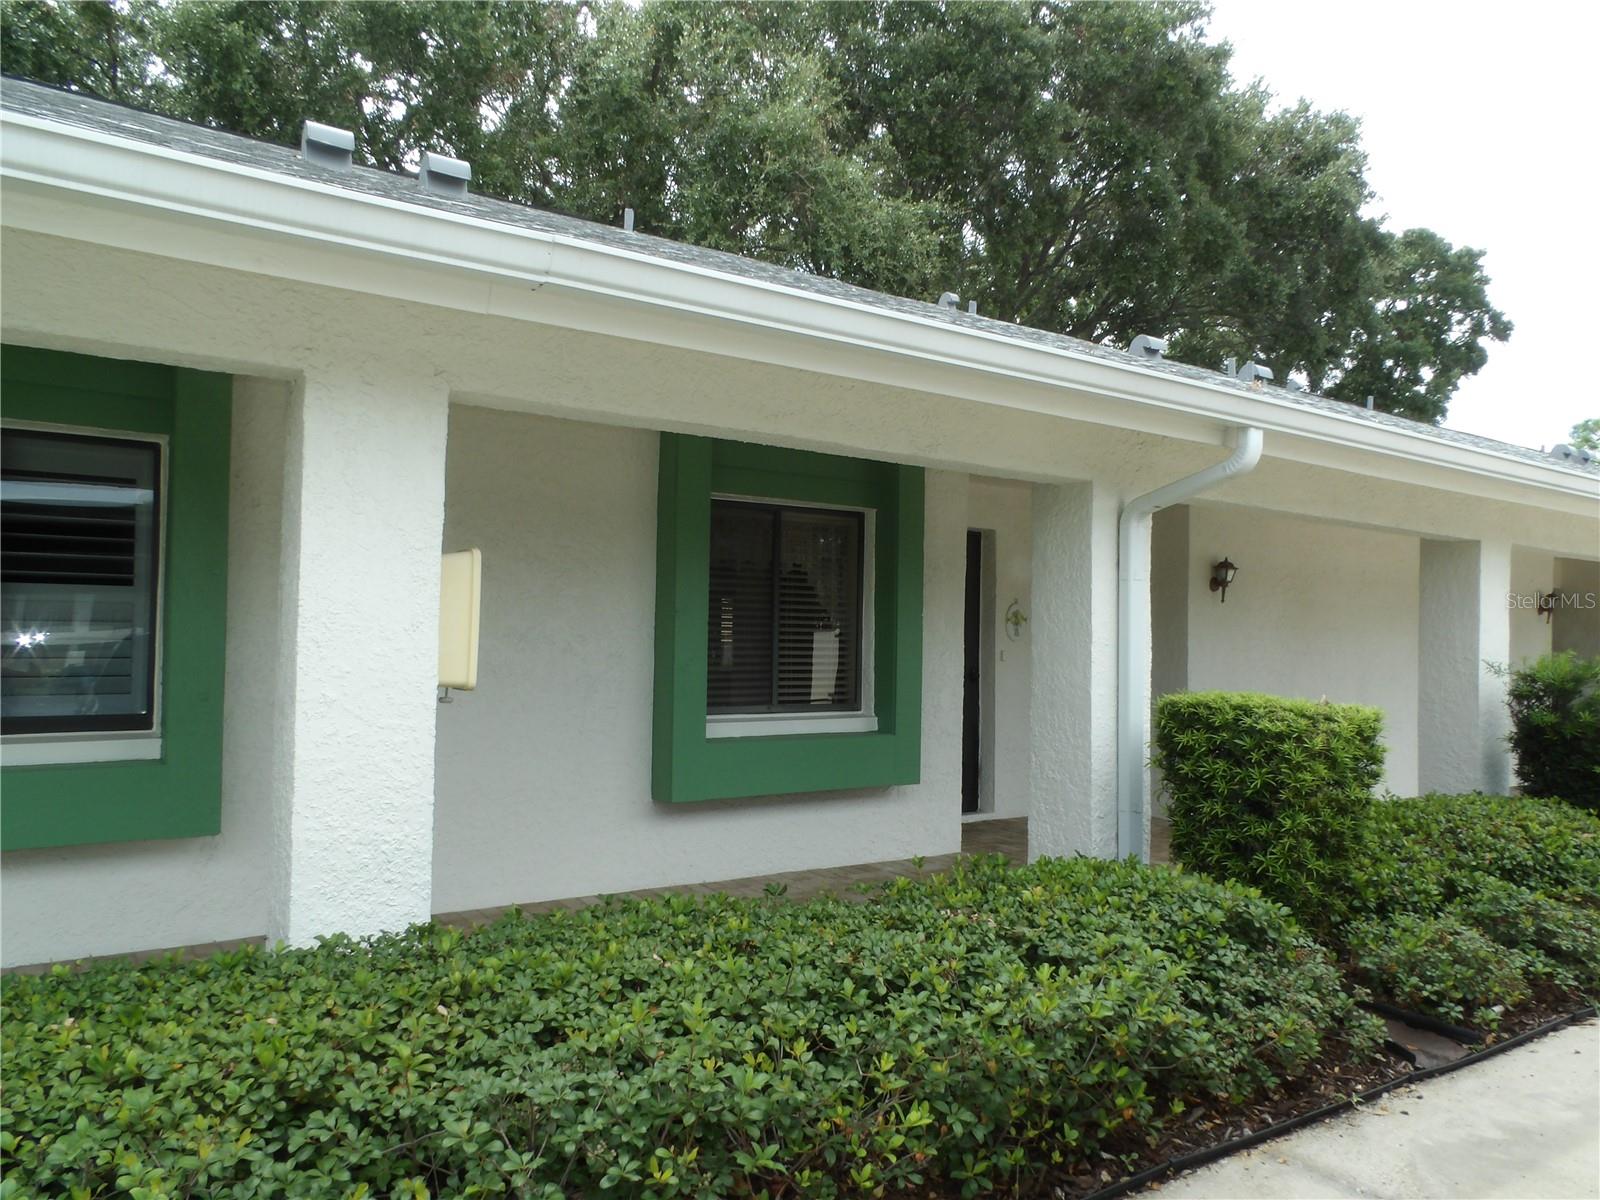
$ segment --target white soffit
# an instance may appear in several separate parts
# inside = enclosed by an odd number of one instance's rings
[[[1406,429],[1299,405],[1286,399],[1150,369],[1139,364],[1007,336],[1005,324],[974,328],[583,239],[375,195],[1,108],[0,179],[6,186],[6,225],[308,282],[475,312],[547,321],[565,307],[527,304],[530,294],[548,286],[711,323],[710,334],[690,335],[683,320],[653,324],[646,340],[729,353],[714,331],[731,325],[912,359],[936,370],[1003,378],[1074,391],[1188,418],[1171,436],[1194,438],[1194,417],[1212,429],[1250,423],[1274,432],[1337,449],[1344,468],[1392,478],[1396,461],[1430,467],[1428,487],[1462,473],[1600,501],[1600,479],[1593,474]],[[352,252],[381,269],[351,276],[348,257]],[[948,384],[949,394],[972,396],[971,379]],[[1061,415],[1110,423],[1108,416],[1074,409]],[[152,236],[158,226],[173,231],[166,246]],[[83,204],[61,204],[63,191]],[[1455,490],[1475,491],[1463,477]]]

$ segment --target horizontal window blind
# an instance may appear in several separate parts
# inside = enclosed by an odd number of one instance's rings
[[[775,593],[773,574],[774,535],[777,519],[776,511],[734,504],[716,503],[713,507],[711,545],[707,707],[712,712],[763,711],[772,705],[774,697],[774,643]]]
[[[7,472],[0,485],[0,563],[7,581],[52,584],[95,583],[126,587],[133,586],[136,570],[138,505],[152,503],[154,494],[119,480],[57,480],[29,478],[27,474]]]
[[[708,620],[707,707],[709,714],[856,710],[861,704],[862,584],[865,521],[862,513],[715,500],[712,511]]]
[[[0,651],[0,708],[6,733],[150,729],[154,710],[154,667],[160,450],[158,443],[6,429],[0,473],[0,625],[7,639]]]

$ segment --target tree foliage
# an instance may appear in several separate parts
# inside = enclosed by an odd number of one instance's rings
[[[1569,443],[1576,448],[1600,453],[1600,417],[1583,419],[1572,426],[1569,436]]]
[[[364,161],[401,169],[425,146],[470,159],[479,190],[612,222],[630,205],[642,229],[912,296],[955,290],[998,318],[1121,345],[1142,331],[1170,335],[1175,358],[1214,367],[1227,355],[1259,359],[1327,394],[1430,420],[1441,417],[1459,380],[1483,367],[1486,341],[1505,340],[1512,326],[1489,302],[1480,251],[1455,247],[1428,230],[1391,231],[1373,217],[1358,123],[1346,114],[1278,106],[1263,88],[1231,79],[1228,47],[1205,41],[1206,7],[1188,0],[1132,4],[870,0],[726,3],[512,0],[321,3],[314,0],[0,0],[0,52],[5,70],[278,142],[293,142],[307,117],[355,128]]]

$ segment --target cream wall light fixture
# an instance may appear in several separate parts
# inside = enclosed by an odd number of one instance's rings
[[[1220,602],[1225,603],[1227,588],[1233,583],[1238,570],[1237,566],[1224,556],[1222,560],[1213,565],[1209,586],[1212,592],[1221,592]]]

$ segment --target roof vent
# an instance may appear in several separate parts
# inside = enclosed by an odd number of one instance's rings
[[[623,222],[623,228],[625,232],[633,233],[635,224],[635,210],[631,207],[626,207],[624,211]]]
[[[967,305],[967,313],[974,316],[978,315],[977,300],[970,300]]]
[[[1304,391],[1304,387],[1296,380],[1291,377],[1285,380],[1283,385],[1286,390],[1296,393]]]
[[[352,166],[355,138],[352,131],[307,120],[303,128],[301,151],[302,157],[308,161],[336,169],[346,169]]]
[[[1273,371],[1269,368],[1253,362],[1247,362],[1239,368],[1235,377],[1241,382],[1253,385],[1259,381],[1271,381],[1274,377]]]
[[[1167,339],[1150,335],[1141,334],[1136,337],[1129,346],[1129,353],[1137,357],[1149,360],[1161,360],[1169,347]]]
[[[469,162],[428,151],[422,151],[417,183],[425,190],[443,195],[466,196],[471,178],[471,168]]]
[[[1558,444],[1549,452],[1550,456],[1563,461],[1572,462],[1588,465],[1596,461],[1595,455],[1588,450],[1566,444]]]
[[[958,308],[960,303],[960,299],[959,295],[953,292],[947,291],[941,294],[937,302],[939,307],[954,310]]]

